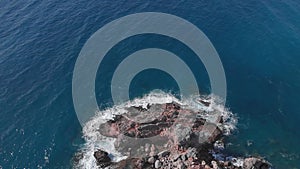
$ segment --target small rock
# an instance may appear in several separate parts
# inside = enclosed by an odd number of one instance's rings
[[[230,162],[226,161],[224,163],[224,167],[226,167],[230,166]]]
[[[144,165],[144,161],[140,159],[138,161],[137,159],[136,166],[138,169],[142,169]]]
[[[218,169],[219,168],[216,161],[211,161],[211,163],[213,167],[213,169]]]
[[[181,155],[181,157],[182,161],[186,161],[187,159],[186,155],[184,154],[185,155]]]
[[[186,166],[182,163],[178,165],[178,169],[186,169]]]
[[[145,152],[148,152],[150,149],[150,145],[151,144],[147,143],[145,145]]]
[[[155,152],[156,150],[155,145],[153,144],[152,143],[150,150],[150,154],[148,155],[153,156],[157,153]]]
[[[187,151],[186,156],[187,154],[187,158],[194,157],[196,156],[196,149],[193,148],[189,148]]]
[[[170,153],[170,152],[166,150],[164,151],[163,151],[158,154],[159,158],[165,157],[171,154]]]
[[[155,162],[155,158],[153,157],[151,157],[148,159],[148,163],[153,164]]]
[[[207,165],[205,165],[204,169],[211,169],[211,167]]]
[[[161,167],[161,162],[158,160],[156,160],[154,166],[156,169]]]
[[[221,140],[217,140],[214,144],[214,148],[220,150],[224,150],[225,147],[224,144]]]

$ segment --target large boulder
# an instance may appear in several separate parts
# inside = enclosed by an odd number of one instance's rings
[[[94,156],[96,160],[98,165],[101,167],[106,167],[110,165],[111,164],[111,160],[109,156],[108,157],[108,153],[99,149],[95,152],[94,151]]]

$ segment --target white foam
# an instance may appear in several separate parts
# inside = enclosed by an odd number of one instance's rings
[[[228,157],[227,157],[226,161],[227,160],[231,161],[234,166],[239,167],[243,167],[244,161],[244,159],[242,158]]]
[[[215,123],[217,118],[221,115],[223,118],[224,122],[219,127],[224,130],[223,131],[224,135],[229,135],[232,131],[236,129],[237,119],[237,117],[228,109],[222,104],[224,102],[220,98],[214,95],[203,96],[195,95],[185,99],[182,102],[184,108],[191,109],[195,111],[201,111],[205,112],[201,114],[203,118],[210,122]],[[199,102],[199,98],[204,101],[208,102],[211,104],[208,106],[206,106]]]
[[[128,158],[118,152],[117,152],[114,146],[115,139],[101,135],[99,131],[100,125],[111,119],[116,115],[126,113],[126,108],[134,106],[142,106],[143,108],[147,108],[147,105],[167,103],[176,102],[180,104],[185,108],[192,109],[199,111],[203,111],[207,112],[203,115],[205,119],[209,119],[209,117],[215,115],[213,112],[221,113],[225,121],[224,125],[220,126],[224,131],[228,134],[235,128],[236,120],[231,112],[226,109],[221,105],[216,102],[216,97],[211,95],[207,97],[207,101],[211,102],[210,106],[208,107],[198,102],[199,96],[192,96],[183,100],[179,100],[172,95],[161,91],[154,91],[141,98],[137,98],[131,101],[126,102],[122,104],[113,106],[114,107],[102,111],[96,112],[94,117],[84,125],[83,130],[83,136],[86,142],[81,151],[83,152],[83,158],[79,162],[77,168],[96,168],[96,161],[92,154],[98,149],[102,149],[109,153],[112,158],[112,160],[116,162]]]

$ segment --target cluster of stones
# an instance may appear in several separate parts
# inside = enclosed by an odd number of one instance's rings
[[[102,168],[117,169],[125,168],[148,169],[207,169],[270,169],[271,165],[266,161],[259,158],[251,157],[243,159],[243,166],[238,166],[234,165],[231,161],[205,160],[199,160],[196,149],[191,148],[186,153],[178,154],[171,154],[167,151],[162,152],[154,156],[143,158],[133,158],[124,160],[117,163],[111,162],[110,158],[109,158],[107,153],[101,150],[99,150],[94,153],[94,157],[96,158],[98,166]]]
[[[103,135],[117,138],[116,148],[121,152],[128,155],[130,158],[117,162],[112,162],[107,152],[100,150],[94,152],[94,156],[100,168],[136,168],[140,169],[144,168],[179,169],[235,169],[239,168],[252,169],[266,169],[270,168],[270,164],[263,160],[258,158],[245,158],[242,166],[237,166],[230,161],[215,160],[211,152],[214,150],[216,144],[222,144],[222,129],[218,128],[218,123],[223,123],[222,117],[217,118],[218,120],[214,123],[209,123],[200,116],[196,115],[202,112],[194,112],[191,110],[184,109],[178,104],[176,102],[165,104],[148,105],[147,108],[137,107],[132,107],[128,110],[128,114],[118,115],[115,118],[102,125],[99,132]],[[152,144],[147,142],[141,142],[141,144],[134,142],[127,138],[150,138],[156,136],[166,139],[163,145]],[[136,121],[132,116],[147,112],[148,121]],[[206,133],[204,126],[208,124],[214,129],[212,133]],[[201,134],[210,135],[203,143],[199,139]],[[184,122],[180,122],[180,114],[190,118],[184,118]],[[134,151],[130,147],[139,147]],[[210,106],[207,102],[204,106]],[[124,134],[126,137],[119,137]]]

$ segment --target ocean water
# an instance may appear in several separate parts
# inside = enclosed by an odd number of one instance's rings
[[[237,155],[261,155],[271,162],[278,169],[295,168],[300,168],[300,134],[299,130],[300,112],[299,102],[300,96],[300,2],[296,0],[244,1],[174,1],[170,2],[160,1],[56,1],[29,1],[1,0],[0,5],[0,160],[0,167],[5,168],[72,168],[72,156],[84,145],[82,129],[77,119],[72,100],[72,78],[74,65],[81,49],[88,38],[96,31],[107,23],[122,16],[139,12],[160,12],[169,13],[184,18],[199,27],[209,38],[218,52],[223,64],[227,81],[227,107],[238,116],[239,120],[236,130],[228,140],[227,151]],[[134,51],[151,47],[156,47],[172,51],[185,60],[195,74],[202,93],[210,94],[210,86],[207,74],[203,65],[186,46],[170,38],[150,34],[132,37],[117,44],[105,57],[103,69],[98,71],[96,82],[96,92],[98,103],[102,109],[111,106],[110,83],[104,83],[111,79],[113,71],[121,60]],[[138,74],[131,84],[130,89],[130,98],[144,95],[154,89],[158,88],[176,95],[179,91],[174,79],[158,70],[148,70]]]

